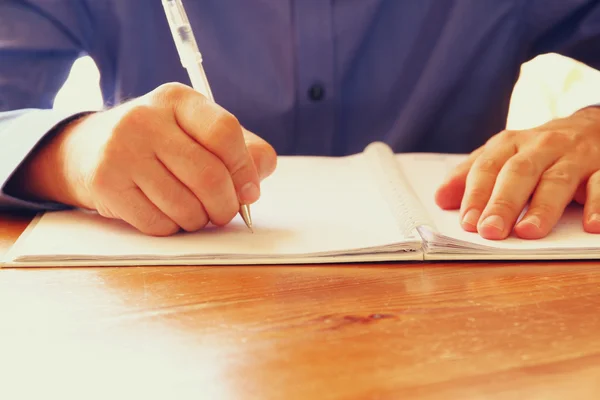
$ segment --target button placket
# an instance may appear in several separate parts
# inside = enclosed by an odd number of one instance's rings
[[[334,41],[332,16],[333,12],[333,2],[328,0],[302,0],[294,2],[294,20],[296,32],[297,76],[297,117],[294,151],[301,154],[329,155],[333,150],[333,142],[335,135],[335,112],[336,108],[334,94]]]

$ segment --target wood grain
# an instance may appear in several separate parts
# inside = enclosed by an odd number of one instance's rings
[[[600,264],[592,262],[560,263],[475,263],[268,267],[155,267],[0,270],[0,398],[20,398],[261,399],[598,399],[600,394]],[[6,250],[28,223],[26,216],[0,216],[0,251]]]

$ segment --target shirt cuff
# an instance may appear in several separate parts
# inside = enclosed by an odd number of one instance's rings
[[[37,202],[15,197],[5,192],[7,183],[22,163],[31,153],[42,139],[60,125],[94,111],[85,111],[76,113],[54,110],[19,110],[17,116],[6,121],[0,123],[0,209],[9,209],[54,210],[71,208],[63,204],[48,202]]]

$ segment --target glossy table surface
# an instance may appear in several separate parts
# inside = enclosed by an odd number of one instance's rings
[[[600,399],[600,262],[530,262],[526,263],[463,263],[264,267],[151,267],[0,270],[0,399],[68,398],[89,399],[414,399]],[[0,215],[0,253],[8,249],[29,222],[29,216]]]

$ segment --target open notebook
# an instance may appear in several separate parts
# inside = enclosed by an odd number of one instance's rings
[[[122,222],[105,219],[95,214],[79,211],[64,211],[44,213],[36,218],[5,257],[4,266],[172,265],[273,264],[424,260],[600,258],[600,236],[586,233],[581,229],[582,208],[569,208],[554,231],[546,239],[530,241],[512,237],[502,241],[485,240],[476,234],[463,231],[458,222],[458,211],[443,211],[434,204],[434,192],[449,170],[465,157],[460,155],[426,154],[395,154],[383,143],[372,143],[360,154],[338,158],[316,157],[280,157],[277,172],[263,183],[261,200],[252,206],[255,233],[250,233],[239,216],[225,228],[210,227],[197,233],[183,233],[165,238],[145,236]]]

